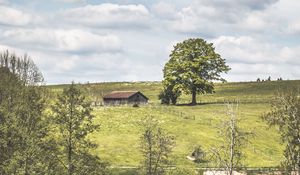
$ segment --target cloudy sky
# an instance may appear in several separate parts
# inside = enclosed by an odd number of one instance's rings
[[[300,1],[296,0],[112,0],[108,1],[100,0],[0,0],[0,52],[7,49],[20,55],[27,53],[35,61],[42,71],[48,84],[67,83],[73,80],[77,82],[132,81],[148,81],[161,80],[163,67],[174,44],[189,38],[203,38],[213,43],[217,51],[227,62],[232,69],[225,77],[229,81],[239,81],[256,80],[257,77],[266,78],[270,75],[273,78],[283,77],[285,79],[300,79]]]

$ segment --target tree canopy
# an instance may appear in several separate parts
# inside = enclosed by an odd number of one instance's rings
[[[46,174],[54,169],[52,166],[57,167],[55,161],[50,153],[52,147],[51,142],[51,138],[49,138],[49,125],[48,120],[44,112],[46,108],[46,96],[42,87],[33,85],[34,81],[31,80],[42,78],[40,74],[38,77],[28,73],[34,70],[24,65],[30,61],[32,66],[34,64],[29,58],[26,62],[23,58],[10,55],[8,52],[0,53],[0,134],[0,174],[22,174],[26,175],[33,174]],[[19,66],[24,68],[23,71],[17,71],[13,68],[14,62],[18,62]],[[25,75],[32,78],[26,80],[22,79]],[[35,66],[34,71],[39,72],[38,68]],[[29,87],[28,84],[32,84]]]
[[[94,115],[92,115],[92,111],[91,104],[86,98],[79,87],[73,83],[68,87],[66,87],[61,95],[59,95],[58,99],[52,107],[54,114],[54,121],[58,129],[57,136],[58,139],[57,144],[62,150],[58,157],[60,157],[61,162],[65,168],[64,173],[69,175],[82,174],[89,174],[93,175],[104,174],[105,166],[106,164],[101,162],[99,157],[92,154],[90,154],[90,150],[95,148],[98,146],[92,142],[87,138],[88,134],[98,130],[100,126],[93,124]]]
[[[26,54],[22,57],[17,56],[13,53],[11,53],[7,50],[1,53],[0,54],[0,67],[5,68],[6,68],[13,74],[17,75],[20,80],[25,84],[37,84],[43,82],[43,78],[42,74],[39,69],[31,58],[27,55]]]
[[[213,93],[214,89],[213,81],[226,81],[221,77],[221,73],[226,73],[231,69],[226,64],[225,60],[217,53],[216,53],[212,43],[209,43],[204,40],[200,38],[193,39],[192,38],[176,44],[170,55],[170,60],[166,64],[163,71],[164,73],[164,82],[163,80],[164,89],[168,89],[171,87],[173,92],[176,92],[178,95],[178,91],[183,92],[187,94],[192,94],[192,104],[196,105],[196,94]]]

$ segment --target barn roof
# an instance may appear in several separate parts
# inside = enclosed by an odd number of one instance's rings
[[[137,93],[141,94],[142,95],[146,98],[148,99],[148,98],[144,96],[141,92],[137,91],[114,91],[108,94],[103,97],[105,99],[125,99],[129,98]]]

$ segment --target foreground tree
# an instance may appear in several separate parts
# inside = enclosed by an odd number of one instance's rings
[[[97,148],[95,147],[98,146],[87,139],[87,135],[97,130],[99,126],[93,124],[93,120],[94,116],[91,114],[92,110],[90,102],[87,101],[85,97],[82,93],[78,86],[73,83],[70,86],[64,89],[62,94],[58,98],[58,100],[52,108],[54,113],[55,118],[55,122],[57,126],[59,134],[58,136],[59,138],[58,145],[64,150],[56,157],[59,157],[61,163],[66,169],[65,173],[69,175],[84,175],[105,174],[105,164],[101,162],[99,157],[90,154],[91,149]]]
[[[232,105],[228,105],[227,111],[227,115],[229,119],[223,123],[219,132],[222,140],[220,146],[212,149],[212,155],[213,155],[212,159],[217,165],[218,166],[222,168],[226,168],[227,174],[232,175],[234,170],[237,170],[235,169],[243,166],[242,161],[244,157],[243,151],[242,150],[247,143],[248,143],[248,139],[251,134],[251,133],[243,131],[240,127],[238,127],[237,108],[238,106],[234,109]]]
[[[57,167],[49,152],[53,148],[51,142],[51,138],[48,137],[49,131],[49,124],[48,119],[44,112],[46,108],[46,99],[44,89],[36,85],[37,82],[31,81],[31,80],[35,79],[35,75],[30,75],[31,79],[24,80],[20,74],[12,68],[13,63],[16,62],[22,67],[26,67],[24,59],[5,52],[5,58],[1,52],[0,56],[0,120],[0,174],[22,174],[26,175],[33,174],[47,174],[47,170],[51,169],[50,165]],[[25,70],[30,72],[30,67]],[[33,65],[35,64],[30,60],[28,60]],[[34,70],[38,71],[36,65]],[[29,76],[25,71],[23,74]]]
[[[170,60],[166,64],[163,71],[164,73],[164,77],[163,84],[166,86],[165,89],[168,89],[170,85],[173,92],[183,91],[188,94],[192,94],[192,105],[195,105],[197,103],[196,98],[196,94],[213,93],[214,88],[213,81],[226,81],[221,77],[221,73],[227,73],[230,69],[226,64],[224,59],[222,59],[220,55],[216,53],[212,43],[208,43],[202,39],[198,38],[196,39],[189,39],[177,44],[174,48],[170,55]]]
[[[160,175],[164,173],[164,166],[168,165],[169,161],[169,156],[175,143],[173,137],[167,133],[159,126],[159,122],[152,117],[153,116],[149,116],[145,118],[141,124],[143,127],[143,134],[140,139],[141,141],[141,149],[144,159],[143,166],[143,174],[150,175]]]
[[[278,94],[272,104],[272,108],[271,112],[267,113],[268,114],[263,115],[263,119],[271,126],[278,126],[282,141],[285,143],[286,147],[284,151],[284,155],[285,159],[282,163],[282,166],[285,167],[288,173],[295,170],[300,174],[300,105],[299,90],[290,90],[286,92],[280,93]]]

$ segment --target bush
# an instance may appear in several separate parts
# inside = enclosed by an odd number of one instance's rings
[[[140,106],[136,103],[132,105],[134,106],[132,107],[138,107]]]
[[[174,106],[177,102],[177,98],[180,96],[180,92],[174,92],[170,89],[167,88],[160,92],[159,96],[159,100],[161,100],[161,104],[165,104],[169,105],[171,102]]]
[[[192,154],[192,155],[195,159],[194,162],[196,163],[200,163],[205,162],[205,153],[202,149],[201,146],[198,145],[198,147],[197,145]]]

